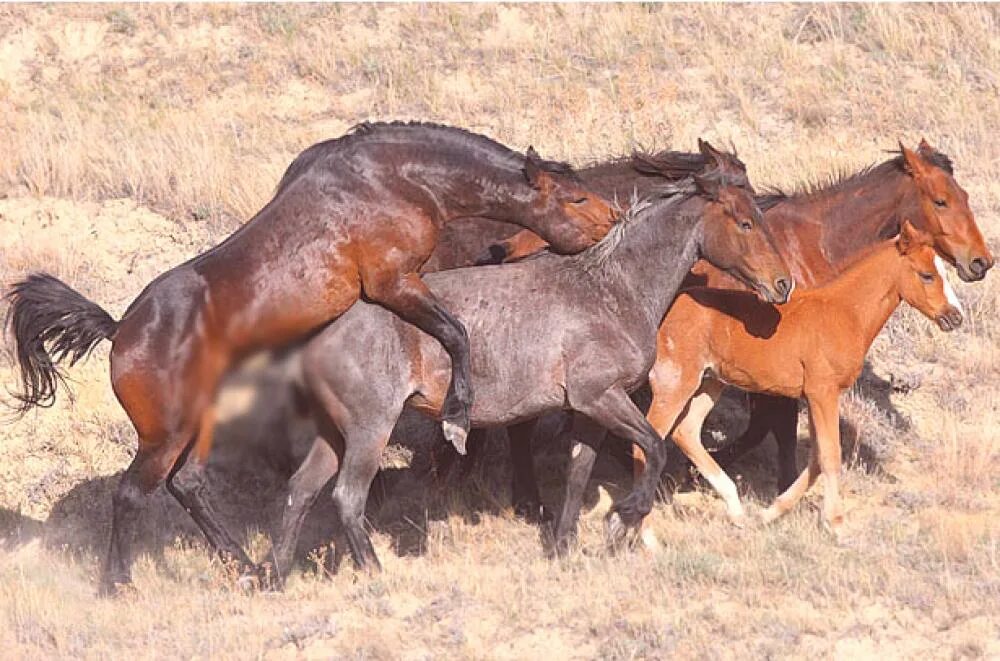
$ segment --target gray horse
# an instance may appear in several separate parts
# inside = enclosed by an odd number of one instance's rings
[[[632,206],[628,214],[600,243],[577,256],[544,255],[514,264],[454,270],[425,276],[429,288],[461,320],[471,335],[473,383],[479,394],[472,410],[472,427],[493,427],[526,421],[555,410],[573,411],[628,442],[642,447],[650,466],[628,495],[616,502],[606,521],[609,540],[616,544],[651,511],[658,478],[666,456],[665,445],[627,394],[645,382],[654,360],[657,328],[686,274],[699,256],[742,279],[769,302],[785,302],[792,286],[787,266],[778,254],[750,193],[729,183],[723,171],[713,168]],[[325,443],[316,443],[293,478],[274,559],[279,576],[287,572],[304,516],[327,480],[338,474],[333,496],[342,523],[338,550],[342,551],[344,538],[358,568],[378,569],[380,565],[363,524],[364,509],[380,455],[404,406],[438,417],[452,370],[448,357],[432,339],[377,305],[360,302],[306,345],[302,358],[304,382],[317,413]]]

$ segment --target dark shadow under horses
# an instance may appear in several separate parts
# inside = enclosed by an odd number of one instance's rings
[[[740,188],[726,186],[725,175],[715,169],[660,196],[632,207],[629,220],[621,223],[599,244],[576,258],[547,255],[510,265],[443,272],[426,276],[430,287],[468,327],[475,348],[471,375],[480,394],[471,410],[473,427],[495,427],[529,420],[549,411],[569,410],[645,449],[654,470],[633,486],[632,492],[616,503],[608,520],[609,537],[617,542],[650,511],[666,449],[627,394],[644,382],[654,356],[656,328],[687,272],[699,256],[747,281],[768,301],[784,301],[790,289],[786,268],[779,258],[750,195]],[[379,565],[364,525],[363,512],[382,451],[404,406],[439,417],[450,367],[446,355],[424,335],[377,306],[358,304],[307,344],[302,359],[306,388],[321,418],[320,428],[327,443],[316,443],[293,479],[281,536],[275,551],[275,568],[281,575],[288,571],[302,519],[325,483],[337,473],[333,496],[342,526],[337,548],[348,548],[358,566],[374,569]]]
[[[51,403],[61,376],[56,363],[82,359],[100,339],[111,339],[111,383],[139,436],[139,448],[114,497],[111,541],[101,587],[107,593],[130,581],[132,531],[151,492],[162,483],[194,519],[212,546],[252,569],[249,559],[218,519],[205,496],[203,467],[211,447],[215,397],[220,381],[236,362],[251,352],[298,342],[340,315],[362,296],[384,306],[440,342],[454,365],[445,399],[443,421],[451,439],[462,446],[472,398],[467,332],[424,284],[416,272],[432,253],[444,225],[457,218],[475,216],[513,223],[537,231],[561,252],[578,252],[606,233],[614,217],[608,203],[579,184],[568,167],[519,154],[487,138],[458,129],[426,124],[362,124],[346,136],[307,148],[288,168],[271,202],[223,243],[153,280],[118,321],[54,277],[34,273],[9,291],[10,316],[23,383],[22,410]]]

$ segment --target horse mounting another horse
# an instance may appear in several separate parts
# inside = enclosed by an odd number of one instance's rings
[[[619,539],[651,510],[666,447],[630,399],[627,392],[643,383],[653,360],[657,327],[691,265],[701,256],[752,286],[766,300],[783,303],[791,289],[786,268],[777,254],[753,198],[742,188],[729,185],[722,169],[715,162],[709,171],[632,206],[627,215],[600,243],[578,256],[545,255],[513,264],[446,271],[426,276],[430,288],[466,324],[474,346],[472,378],[479,394],[472,409],[473,427],[488,427],[518,423],[551,411],[571,409],[626,440],[640,444],[647,453],[653,470],[634,484],[632,492],[616,503],[608,519],[609,538]],[[337,473],[333,494],[343,533],[337,548],[348,547],[358,567],[378,568],[378,561],[363,523],[364,505],[384,447],[404,406],[439,417],[450,369],[446,356],[424,335],[378,306],[359,303],[308,343],[302,358],[306,387],[320,414],[325,444],[317,442],[293,479],[274,561],[278,574],[287,574],[301,522],[323,485]]]
[[[221,524],[204,495],[203,465],[211,447],[215,396],[220,380],[240,358],[255,350],[280,347],[304,338],[343,313],[362,296],[384,306],[440,342],[453,364],[442,417],[447,436],[461,449],[472,399],[467,332],[416,274],[433,251],[443,226],[454,219],[474,216],[521,225],[545,237],[558,252],[579,252],[606,234],[615,215],[608,202],[581,185],[567,165],[540,160],[530,149],[527,157],[482,136],[454,128],[419,123],[362,124],[343,137],[312,146],[293,160],[271,200],[257,215],[219,245],[153,280],[116,323],[105,311],[53,277],[34,273],[7,293],[23,386],[21,410],[52,403],[61,374],[56,364],[67,357],[75,363],[103,339],[111,339],[111,383],[139,436],[138,450],[115,495],[111,542],[101,586],[107,593],[130,581],[132,528],[153,489],[163,483],[195,520],[212,546],[251,569],[250,560]]]

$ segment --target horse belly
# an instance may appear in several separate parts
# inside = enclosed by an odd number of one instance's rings
[[[802,364],[797,352],[764,342],[752,342],[721,360],[716,360],[712,370],[723,382],[748,391],[790,397],[800,397],[802,389],[804,373]]]

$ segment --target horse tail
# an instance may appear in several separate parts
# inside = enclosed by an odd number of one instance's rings
[[[12,394],[20,403],[14,407],[21,415],[34,406],[49,407],[54,403],[57,384],[66,380],[57,364],[68,358],[70,367],[89,354],[97,343],[112,336],[119,324],[106,311],[51,275],[40,273],[34,273],[14,285],[4,297],[10,304],[4,324],[12,329],[22,384],[22,392]]]

